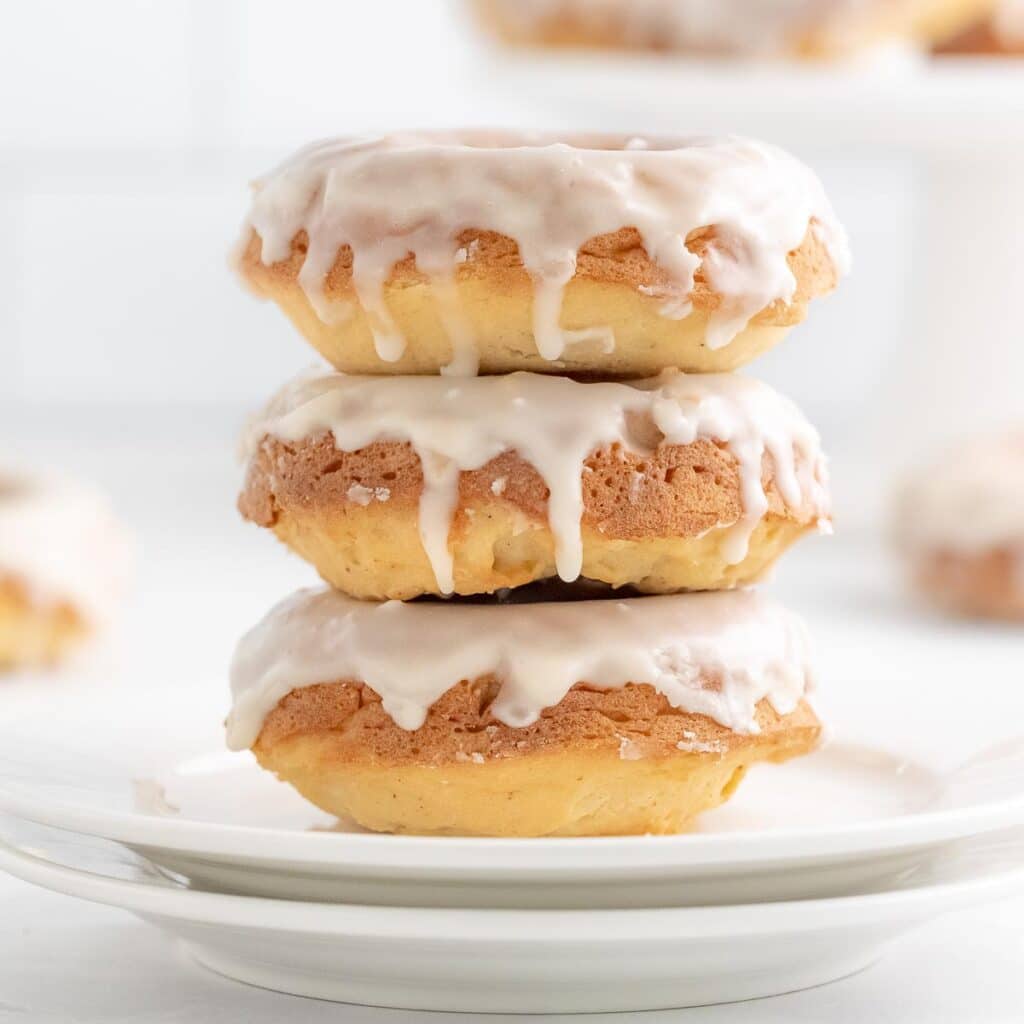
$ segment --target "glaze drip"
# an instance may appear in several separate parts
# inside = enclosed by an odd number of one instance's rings
[[[457,241],[464,230],[492,231],[513,239],[533,284],[534,341],[542,357],[555,362],[573,342],[598,338],[608,350],[615,345],[610,327],[598,324],[577,333],[560,326],[563,289],[575,274],[578,251],[588,240],[629,227],[638,229],[648,256],[668,274],[663,314],[679,320],[692,311],[689,299],[701,259],[686,246],[691,233],[712,227],[714,233],[703,258],[703,275],[721,300],[708,315],[707,344],[714,349],[728,344],[758,312],[775,302],[792,300],[797,285],[787,260],[812,228],[820,236],[838,273],[844,272],[849,262],[846,239],[815,175],[797,160],[773,146],[739,139],[696,139],[667,143],[631,138],[558,140],[528,135],[407,135],[335,141],[308,146],[255,184],[247,226],[261,237],[261,262],[272,264],[289,258],[294,237],[305,231],[309,243],[298,280],[320,320],[331,324],[352,316],[351,304],[327,298],[324,280],[345,245],[352,251],[352,287],[369,320],[379,358],[387,363],[401,359],[406,343],[387,308],[383,290],[395,264],[413,254],[418,269],[428,277],[455,354],[445,373],[472,376],[478,361],[473,339],[460,310],[455,280],[459,265],[474,260],[474,253]]]
[[[415,730],[423,724],[429,707],[457,682],[494,674],[502,686],[491,710],[499,721],[516,728],[533,723],[544,708],[556,705],[578,681],[603,690],[644,682],[661,692],[675,709],[708,716],[736,733],[757,733],[756,705],[766,698],[780,715],[791,713],[809,690],[808,643],[802,620],[751,591],[605,600],[507,605],[439,602],[360,602],[332,590],[302,590],[277,606],[239,642],[231,667],[232,708],[227,720],[228,745],[235,750],[253,745],[269,712],[293,689],[323,683],[350,681],[366,683],[381,697],[384,710],[404,729]]]
[[[728,525],[723,553],[734,564],[745,558],[750,537],[769,507],[762,480],[763,459],[770,458],[778,491],[789,510],[823,522],[829,515],[826,468],[817,433],[792,403],[762,383],[739,374],[687,375],[674,370],[645,381],[625,383],[580,383],[568,378],[528,373],[454,380],[437,377],[358,377],[317,370],[286,385],[251,426],[244,446],[250,458],[267,436],[293,443],[328,431],[339,450],[354,452],[376,441],[408,442],[420,458],[423,476],[419,521],[420,536],[442,594],[454,591],[453,564],[447,541],[457,503],[459,472],[476,470],[505,451],[515,451],[538,471],[548,488],[548,518],[555,541],[557,574],[567,582],[579,577],[582,566],[583,465],[590,453],[615,443],[637,452],[649,452],[659,444],[687,445],[704,438],[727,446],[739,463],[742,516]]]

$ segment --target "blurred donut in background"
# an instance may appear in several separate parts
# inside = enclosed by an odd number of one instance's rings
[[[927,45],[954,35],[992,12],[993,0],[713,0],[474,0],[475,12],[484,29],[509,44],[544,47],[667,52],[703,56],[808,58],[813,59],[841,58],[875,45],[902,40]]]
[[[1010,56],[1024,57],[1024,0],[1000,0],[995,10],[990,16],[978,21],[938,46],[935,52],[941,55]]]
[[[125,590],[128,575],[130,544],[125,528],[118,523],[105,496],[93,487],[61,476],[39,474],[12,468],[0,468],[0,671],[47,666],[62,662],[107,625]]]
[[[1024,428],[1011,433],[974,440],[952,449],[909,479],[901,490],[896,509],[895,536],[902,553],[906,556],[914,588],[933,605],[964,615],[1024,622]]]

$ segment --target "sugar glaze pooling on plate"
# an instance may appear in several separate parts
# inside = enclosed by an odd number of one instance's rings
[[[577,682],[608,690],[633,682],[653,685],[677,709],[707,716],[738,733],[757,733],[756,705],[766,698],[780,715],[792,712],[809,689],[808,644],[803,620],[751,591],[587,601],[501,605],[384,602],[362,602],[332,590],[303,590],[278,605],[239,642],[231,668],[232,709],[227,720],[228,745],[241,750],[255,743],[267,714],[294,688],[337,681],[363,681],[380,695],[384,709],[401,728],[414,731],[423,724],[429,707],[457,682],[494,674],[502,685],[491,712],[506,725],[519,728],[534,722],[544,708],[556,705]],[[416,653],[416,672],[409,672],[410,651]]]
[[[653,379],[628,383],[580,383],[564,377],[525,373],[454,380],[437,377],[360,377],[324,371],[303,375],[286,385],[250,427],[246,446],[250,458],[266,436],[293,442],[329,431],[340,451],[356,451],[378,440],[409,442],[420,459],[424,482],[419,511],[419,533],[442,594],[454,590],[453,563],[447,540],[458,501],[459,472],[478,469],[503,452],[515,451],[536,469],[549,489],[548,517],[555,544],[556,566],[560,578],[570,583],[580,576],[583,560],[581,480],[586,457],[602,447],[618,443],[633,450],[650,451],[660,443],[687,445],[704,438],[724,444],[739,462],[742,514],[724,539],[724,554],[733,565],[745,557],[750,536],[769,508],[762,480],[762,458],[770,456],[778,490],[788,509],[807,512],[824,527],[830,514],[825,463],[816,431],[791,402],[758,380],[737,374],[685,374],[670,370]]]
[[[371,323],[377,355],[386,362],[400,359],[406,344],[388,310],[383,289],[394,265],[412,253],[419,270],[430,278],[455,355],[446,373],[475,375],[479,361],[472,336],[460,312],[455,285],[456,266],[473,256],[458,244],[464,230],[492,231],[513,239],[533,283],[534,336],[539,354],[557,361],[571,342],[597,339],[614,346],[610,328],[598,326],[582,332],[564,331],[559,324],[563,288],[574,276],[579,248],[592,238],[631,226],[640,232],[647,255],[672,278],[662,315],[681,320],[691,312],[689,297],[702,259],[686,248],[690,233],[711,226],[717,232],[703,259],[703,273],[722,301],[709,317],[707,343],[712,349],[727,345],[759,311],[774,302],[791,300],[797,284],[786,259],[813,229],[825,245],[838,274],[845,272],[849,261],[846,239],[814,173],[782,150],[758,142],[729,138],[662,142],[627,137],[556,140],[531,134],[467,134],[458,136],[410,134],[321,142],[304,149],[256,183],[246,228],[256,230],[262,242],[261,261],[268,265],[289,258],[294,237],[304,230],[309,242],[298,281],[319,317],[326,323],[344,321],[352,312],[350,303],[332,301],[325,295],[324,281],[343,246],[352,248],[352,286]]]

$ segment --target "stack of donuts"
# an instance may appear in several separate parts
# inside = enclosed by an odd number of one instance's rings
[[[847,241],[814,174],[774,146],[730,138],[663,140],[468,133],[341,140],[309,146],[257,183],[236,261],[250,289],[274,301],[334,368],[312,371],[287,384],[248,428],[241,512],[311,563],[329,586],[290,596],[241,639],[233,664],[228,739],[328,812],[377,831],[502,836],[673,833],[730,796],[752,762],[784,760],[814,749],[821,727],[806,698],[810,683],[804,627],[798,618],[749,589],[799,536],[830,526],[826,471],[816,432],[793,404],[760,381],[732,372],[777,342],[845,272]]]

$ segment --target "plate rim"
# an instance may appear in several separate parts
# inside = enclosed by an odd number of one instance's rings
[[[42,888],[146,916],[225,927],[358,939],[399,939],[438,943],[492,941],[510,945],[536,944],[538,928],[562,941],[594,945],[627,941],[648,942],[735,935],[738,929],[747,934],[775,934],[787,929],[839,930],[890,917],[925,919],[1024,887],[1024,862],[997,872],[980,868],[966,878],[881,892],[818,899],[675,908],[552,910],[386,906],[308,902],[192,890],[184,887],[113,878],[38,856],[0,838],[0,870]]]
[[[85,807],[17,792],[17,781],[0,778],[0,811],[40,824],[135,846],[215,858],[241,858],[250,865],[286,860],[299,864],[379,876],[390,870],[414,868],[419,878],[457,873],[459,877],[492,878],[509,872],[517,877],[570,874],[582,880],[615,869],[637,871],[660,869],[688,870],[696,867],[763,864],[784,861],[807,863],[847,856],[863,855],[879,857],[934,846],[1024,823],[1024,792],[962,808],[950,808],[825,827],[804,826],[772,832],[743,831],[662,836],[556,837],[518,838],[409,836],[368,833],[313,832],[182,819]],[[578,852],[587,850],[586,864],[580,865]]]

